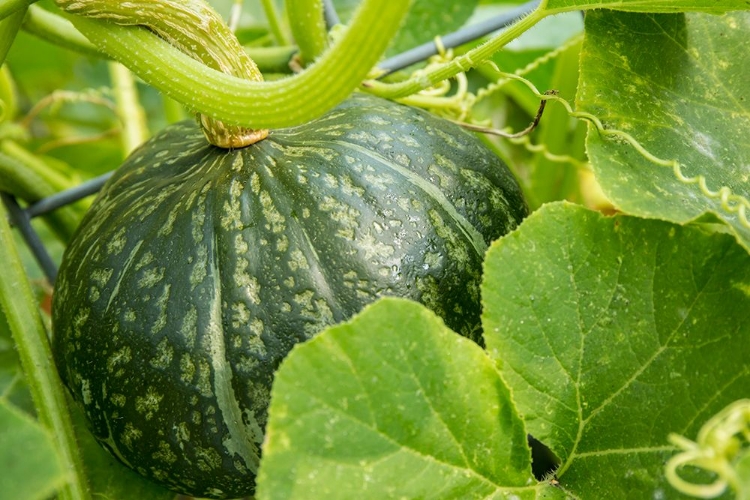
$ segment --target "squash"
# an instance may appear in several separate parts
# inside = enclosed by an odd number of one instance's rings
[[[225,150],[209,145],[197,125],[188,122],[169,126],[133,153],[103,188],[65,252],[53,298],[54,356],[61,376],[85,414],[96,438],[126,465],[176,491],[195,496],[223,498],[253,494],[274,371],[290,349],[328,325],[346,320],[380,296],[393,295],[418,300],[439,314],[451,328],[475,340],[481,340],[479,286],[483,255],[490,242],[516,227],[528,212],[518,186],[505,165],[472,135],[429,113],[367,95],[356,95],[321,118],[301,126],[272,132],[268,138],[243,149]]]

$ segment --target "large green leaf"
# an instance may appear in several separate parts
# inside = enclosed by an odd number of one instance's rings
[[[707,189],[717,192],[724,186],[746,200],[750,195],[750,140],[750,100],[746,96],[750,79],[750,51],[748,47],[749,13],[737,13],[720,17],[701,14],[675,15],[643,15],[608,12],[589,12],[586,21],[586,35],[582,56],[579,107],[599,117],[607,128],[625,131],[660,159],[680,161],[683,175],[690,177],[705,176]],[[619,209],[629,213],[684,223],[709,212],[727,222],[743,245],[750,249],[750,204],[745,218],[727,210],[720,197],[708,197],[698,184],[681,182],[671,167],[657,165],[643,157],[630,144],[604,137],[592,128],[588,138],[588,150],[597,177],[607,195]],[[728,200],[731,206],[739,206],[737,201]]]
[[[512,493],[518,498],[534,498],[551,487],[535,482],[532,476],[524,426],[517,416],[506,387],[493,364],[478,346],[448,329],[437,316],[416,303],[390,297],[371,306],[349,323],[328,329],[309,342],[294,349],[276,373],[263,459],[258,480],[258,499],[477,498],[505,498]]]
[[[564,488],[583,498],[675,498],[678,494],[665,483],[662,466],[675,450],[666,439],[671,432],[693,437],[703,422],[730,402],[746,396],[750,381],[748,340],[750,333],[750,257],[730,236],[710,233],[697,228],[626,216],[608,217],[568,204],[550,204],[531,215],[518,230],[495,243],[487,253],[483,289],[485,338],[490,356],[496,359],[530,433],[548,445],[563,462],[557,476]]]
[[[48,498],[69,479],[62,467],[51,438],[47,432],[33,419],[6,402],[0,394],[0,472],[0,494],[2,498],[31,500]]]
[[[668,13],[698,11],[719,14],[735,10],[746,10],[750,8],[745,0],[547,0],[544,4],[545,9],[551,11],[564,11],[594,9],[614,9],[623,11],[661,13]]]

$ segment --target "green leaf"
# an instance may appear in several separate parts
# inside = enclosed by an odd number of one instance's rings
[[[257,499],[359,498],[505,498],[503,494],[515,494],[517,498],[532,498],[551,487],[534,482],[524,427],[516,413],[507,390],[494,365],[477,345],[449,330],[436,315],[418,304],[389,297],[367,308],[351,322],[330,328],[291,352],[276,374],[258,484]]]
[[[565,203],[546,205],[529,217],[518,230],[497,241],[487,253],[483,289],[485,339],[490,356],[496,359],[530,434],[547,444],[563,462],[557,476],[564,489],[583,498],[631,498],[674,498],[677,493],[666,484],[662,465],[676,451],[666,440],[671,431],[688,437],[696,434],[703,422],[730,402],[747,396],[750,374],[747,341],[750,331],[750,257],[730,236],[705,232],[697,228],[626,216],[608,217]]]
[[[31,500],[48,498],[61,486],[66,483],[68,477],[64,472],[50,436],[41,426],[30,417],[7,403],[0,396],[0,472],[0,488],[3,498]]]
[[[544,5],[545,10],[553,12],[592,9],[610,9],[634,12],[667,13],[698,11],[719,14],[735,10],[747,10],[749,6],[745,0],[548,0]]]
[[[750,100],[746,97],[750,72],[750,52],[747,48],[747,29],[750,13],[738,13],[719,17],[700,14],[678,15],[644,15],[607,12],[589,12],[586,21],[586,34],[582,56],[579,107],[601,119],[607,129],[623,130],[633,136],[647,151],[664,160],[678,160],[686,177],[704,176],[708,190],[718,192],[723,186],[742,198],[723,202],[720,196],[709,197],[699,184],[682,182],[671,167],[658,165],[646,159],[626,142],[604,137],[591,128],[587,145],[594,171],[605,193],[619,209],[632,214],[683,223],[695,219],[708,212],[727,222],[744,246],[750,250],[750,203],[750,185],[746,181],[750,171],[750,141]],[[745,218],[727,210],[727,204],[735,208],[744,203],[748,209]]]

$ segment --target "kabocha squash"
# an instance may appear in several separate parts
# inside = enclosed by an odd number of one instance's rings
[[[528,212],[518,187],[505,165],[475,138],[454,125],[425,112],[366,95],[356,95],[320,119],[299,127],[273,131],[268,138],[244,149],[225,150],[209,145],[195,123],[171,125],[132,154],[101,191],[64,255],[53,299],[54,354],[61,376],[83,410],[97,439],[125,464],[175,490],[195,496],[237,497],[253,493],[274,370],[291,348],[328,325],[343,321],[380,296],[393,295],[419,300],[439,314],[455,330],[478,341],[480,316],[479,285],[482,260],[488,243],[513,229]]]

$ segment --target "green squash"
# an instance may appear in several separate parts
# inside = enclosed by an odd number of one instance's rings
[[[180,493],[220,498],[244,496],[253,493],[274,371],[291,348],[332,323],[342,322],[382,295],[395,295],[420,301],[441,316],[452,329],[480,342],[479,286],[483,255],[489,243],[517,226],[528,212],[519,189],[505,165],[468,132],[425,112],[366,95],[356,95],[321,118],[299,127],[273,131],[267,140],[231,152],[209,145],[195,123],[171,125],[132,154],[102,190],[64,254],[53,300],[54,356],[62,378],[83,410],[97,439],[126,465]]]

